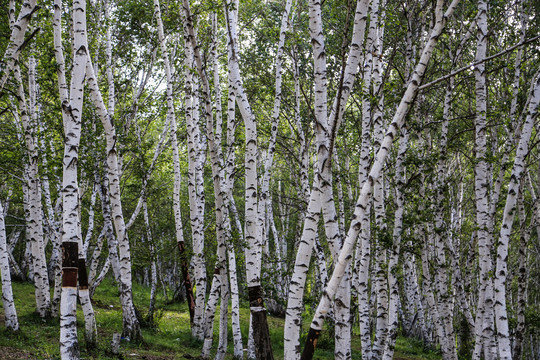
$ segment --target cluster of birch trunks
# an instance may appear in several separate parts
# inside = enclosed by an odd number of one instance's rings
[[[63,1],[9,0],[0,83],[0,164],[0,265],[5,326],[16,332],[19,328],[10,278],[32,281],[34,285],[38,316],[60,318],[59,346],[62,359],[80,358],[77,331],[84,331],[87,348],[111,339],[98,339],[92,300],[96,288],[109,273],[118,285],[123,316],[123,339],[141,341],[141,324],[133,300],[133,281],[152,286],[147,318],[153,319],[157,290],[174,299],[180,293],[189,305],[192,336],[202,341],[201,357],[225,359],[231,327],[234,358],[274,359],[266,311],[285,317],[283,349],[284,359],[312,359],[322,332],[333,340],[335,359],[350,359],[352,335],[359,337],[362,359],[393,359],[397,335],[419,338],[427,346],[439,347],[443,359],[540,359],[539,290],[540,266],[540,185],[538,108],[540,101],[540,47],[538,6],[531,0],[495,3],[488,1],[299,0],[265,1],[147,1],[83,0]],[[249,334],[240,332],[240,301],[248,300],[250,311]],[[78,300],[84,314],[85,330],[75,327]],[[219,324],[217,346],[213,343],[214,323]]]

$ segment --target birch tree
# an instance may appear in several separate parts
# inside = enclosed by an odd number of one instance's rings
[[[177,127],[173,99],[172,86],[173,88],[171,67],[170,65],[168,51],[166,46],[159,1],[154,0],[154,10],[158,24],[158,36],[160,43],[160,47],[165,67],[165,71],[167,82],[167,114],[170,124],[170,131],[171,145],[173,150],[174,180],[173,204],[175,220],[177,244],[180,252],[183,281],[188,299],[190,312],[190,321],[194,324],[196,302],[194,296],[185,251],[185,245],[183,231],[180,203],[180,186],[181,180],[177,134]]]
[[[77,339],[76,316],[78,262],[78,250],[80,231],[79,212],[79,190],[77,174],[78,152],[81,134],[81,127],[85,72],[88,54],[86,44],[86,3],[79,1],[73,2],[73,21],[74,25],[73,48],[78,50],[74,54],[69,94],[65,74],[65,65],[62,46],[60,17],[62,6],[61,1],[55,1],[55,54],[58,65],[58,81],[62,110],[62,115],[66,137],[64,143],[63,176],[62,196],[63,200],[62,237],[62,291],[60,307],[60,350],[62,359],[79,359],[79,348]]]
[[[395,113],[392,121],[382,141],[374,163],[371,168],[368,180],[363,186],[355,208],[354,221],[352,222],[336,263],[333,274],[320,302],[312,322],[302,357],[308,359],[312,358],[315,349],[316,341],[322,330],[322,325],[330,304],[334,296],[352,256],[352,250],[360,229],[360,223],[358,219],[361,219],[371,194],[374,181],[380,176],[383,164],[389,151],[389,147],[399,128],[403,122],[417,91],[438,38],[442,32],[447,21],[454,11],[459,1],[453,1],[444,13],[442,1],[438,0],[435,12],[435,22],[428,40],[405,92]]]
[[[2,300],[5,316],[5,324],[6,328],[14,332],[19,331],[19,323],[14,301],[12,287],[7,245],[7,238],[5,228],[5,220],[4,209],[0,201],[0,274],[2,278]]]

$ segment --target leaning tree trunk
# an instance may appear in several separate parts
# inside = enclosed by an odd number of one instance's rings
[[[495,309],[495,316],[498,339],[499,351],[499,359],[508,360],[512,359],[510,338],[506,300],[506,284],[507,272],[508,250],[511,232],[515,214],[517,199],[519,192],[520,183],[525,167],[525,157],[529,151],[529,142],[534,126],[534,120],[536,117],[540,100],[540,72],[534,81],[533,87],[529,102],[529,106],[526,119],[521,132],[521,136],[518,144],[509,183],[507,196],[499,238],[497,249],[497,257],[494,286],[497,290],[494,297]]]
[[[335,268],[329,283],[316,311],[306,342],[303,354],[303,359],[311,359],[315,350],[316,342],[322,330],[322,326],[330,305],[347,267],[352,257],[352,251],[361,226],[361,221],[371,195],[374,181],[380,176],[393,139],[404,122],[409,109],[415,97],[436,43],[448,19],[456,8],[459,0],[454,0],[443,15],[443,0],[437,2],[435,23],[428,41],[413,74],[411,81],[408,85],[385,136],[377,153],[367,181],[362,188],[355,210],[350,228],[339,256],[335,261]]]
[[[518,200],[518,212],[520,224],[520,234],[518,260],[518,272],[517,279],[518,283],[517,298],[517,306],[516,313],[517,323],[512,351],[515,359],[521,359],[524,346],[526,330],[526,317],[525,313],[527,305],[528,272],[527,261],[529,238],[530,240],[531,227],[527,225],[527,217],[525,211],[523,196],[523,192],[521,190]],[[534,216],[532,216],[530,224],[532,225],[534,221]]]
[[[113,122],[103,101],[97,82],[91,60],[88,56],[86,67],[86,74],[90,93],[90,97],[96,109],[105,130],[107,149],[107,176],[109,180],[109,196],[112,208],[112,216],[118,242],[120,265],[119,287],[120,293],[120,299],[123,311],[123,337],[132,341],[139,341],[142,337],[139,321],[135,312],[135,307],[133,303],[132,290],[131,259],[130,246],[122,209],[118,160],[116,145],[116,133]],[[85,46],[88,46],[85,35]]]
[[[36,0],[28,0],[23,2],[16,22],[12,24],[9,42],[4,54],[3,61],[5,65],[2,70],[2,76],[0,79],[0,92],[2,91],[9,76],[10,72],[14,69],[21,51],[25,43],[25,34],[32,15],[36,9]],[[10,18],[14,15],[10,12]]]

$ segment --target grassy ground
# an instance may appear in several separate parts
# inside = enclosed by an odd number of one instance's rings
[[[157,302],[158,312],[156,318],[156,326],[143,328],[144,343],[140,344],[122,343],[120,356],[110,354],[110,343],[114,333],[122,333],[122,315],[117,288],[111,280],[107,280],[96,290],[94,307],[97,322],[99,346],[90,352],[85,349],[83,335],[84,323],[80,306],[78,312],[78,325],[82,359],[144,359],[148,360],[167,359],[189,359],[199,356],[202,344],[192,338],[189,325],[189,315],[186,304],[165,304],[162,294],[158,295]],[[21,330],[16,334],[9,333],[4,329],[3,310],[0,311],[0,359],[59,359],[59,326],[58,319],[42,320],[35,313],[34,287],[27,283],[14,283],[13,288]],[[397,339],[395,359],[425,360],[439,360],[440,356],[432,352],[427,354],[420,343],[402,338]],[[268,317],[272,343],[276,359],[283,359],[283,332],[284,320],[280,318]],[[333,359],[333,345],[328,333],[323,333],[315,357],[317,359]],[[135,285],[134,290],[134,303],[144,313],[149,301],[149,289]],[[248,309],[242,308],[241,313],[242,332],[245,345],[246,341],[249,313]],[[360,343],[358,337],[354,335],[352,344],[353,352],[353,359],[360,359]],[[229,355],[232,353],[232,334],[229,329]],[[217,345],[217,319],[214,331],[214,349]]]

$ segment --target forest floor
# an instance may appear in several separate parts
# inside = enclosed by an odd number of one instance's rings
[[[200,354],[202,343],[192,338],[189,323],[189,316],[186,303],[166,303],[162,293],[157,297],[155,323],[153,327],[147,326],[142,329],[144,342],[140,344],[133,344],[122,340],[120,355],[112,355],[110,344],[114,333],[122,333],[122,315],[117,287],[108,278],[96,291],[94,298],[94,309],[96,316],[99,345],[91,351],[84,348],[84,322],[80,305],[77,312],[79,341],[81,345],[81,359],[143,359],[147,360],[170,359],[197,359]],[[2,305],[0,302],[0,359],[59,359],[59,319],[44,320],[39,318],[35,312],[34,286],[29,283],[13,282],[13,289],[20,325],[20,331],[14,334],[5,330]],[[419,342],[398,336],[394,360],[440,360],[440,355],[433,351],[426,352]],[[268,318],[275,359],[283,359],[283,335],[284,319],[270,316]],[[322,335],[314,359],[333,359],[333,343],[328,335]],[[134,300],[136,307],[143,312],[149,302],[150,292],[148,288],[134,285]],[[241,319],[244,344],[246,343],[249,309],[241,308]],[[352,341],[353,359],[360,359],[360,340],[356,334]],[[228,359],[232,359],[232,333],[229,327]],[[214,328],[214,344],[213,355],[217,346],[218,319]],[[306,319],[305,329],[309,324],[309,319]]]

